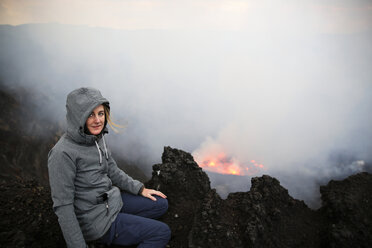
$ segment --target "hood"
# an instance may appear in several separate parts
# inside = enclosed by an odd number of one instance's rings
[[[93,144],[96,139],[96,136],[87,134],[84,132],[84,128],[86,121],[88,117],[95,108],[99,105],[103,104],[109,107],[109,103],[107,99],[102,96],[99,90],[89,87],[84,87],[77,89],[68,94],[66,104],[66,108],[67,112],[66,116],[67,122],[67,135],[72,138],[75,142],[80,143],[89,144]],[[105,126],[103,132],[107,132],[107,128]]]

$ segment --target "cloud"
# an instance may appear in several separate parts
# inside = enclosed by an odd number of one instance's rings
[[[372,29],[372,8],[370,3],[363,1],[355,1],[351,5],[350,1],[314,1],[310,3],[294,1],[254,1],[232,0],[193,0],[187,1],[153,0],[111,0],[107,1],[101,0],[93,0],[89,1],[83,0],[20,0],[16,1],[8,0],[2,0],[0,7],[1,14],[0,23],[16,25],[27,23],[48,23],[53,22],[65,24],[83,25],[134,30],[139,29],[153,29],[224,30],[249,30],[255,32],[288,32],[318,32],[329,33],[359,32]]]

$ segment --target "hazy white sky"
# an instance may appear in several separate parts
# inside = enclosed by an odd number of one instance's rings
[[[84,25],[125,29],[201,29],[224,30],[248,30],[256,32],[276,30],[281,31],[315,32],[320,33],[348,33],[364,31],[372,28],[372,2],[367,0],[324,0],[300,1],[288,0],[284,1],[250,0],[122,0],[0,0],[0,24],[7,24],[16,25],[28,23],[42,23],[55,22],[65,24]]]

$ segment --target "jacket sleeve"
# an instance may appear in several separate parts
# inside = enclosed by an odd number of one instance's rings
[[[108,162],[108,175],[112,181],[114,185],[118,186],[121,189],[136,195],[136,193],[137,195],[143,186],[143,183],[137,180],[135,180],[129,176],[122,170],[118,167],[115,161],[110,154]]]
[[[74,211],[74,205],[73,207],[75,188],[74,184],[76,173],[76,167],[74,162],[67,153],[52,149],[48,156],[48,169],[51,192],[53,203],[53,209],[56,214],[68,248],[86,248],[87,246]]]

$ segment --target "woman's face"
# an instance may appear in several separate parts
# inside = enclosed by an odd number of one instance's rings
[[[105,116],[104,109],[103,105],[98,105],[88,117],[86,121],[86,126],[89,131],[92,135],[99,135],[104,127],[105,120]]]

